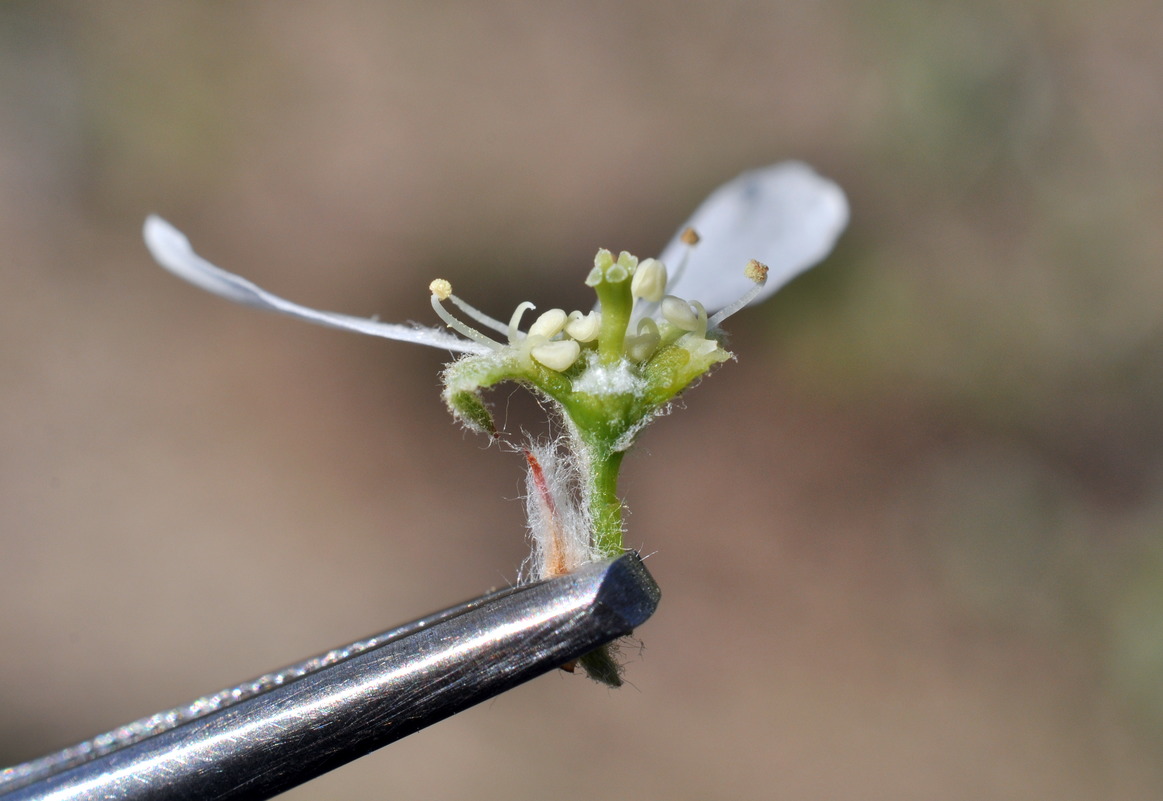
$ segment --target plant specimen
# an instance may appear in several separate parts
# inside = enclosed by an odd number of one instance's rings
[[[773,294],[783,284],[827,255],[847,222],[848,210],[844,192],[800,162],[788,162],[747,172],[719,188],[700,206],[658,258],[639,259],[628,253],[599,250],[584,280],[596,293],[595,306],[585,310],[547,309],[522,329],[522,321],[536,307],[526,300],[505,320],[495,319],[459,298],[445,278],[430,282],[431,306],[445,328],[389,323],[310,309],[284,300],[198,257],[183,234],[157,216],[147,218],[143,235],[152,254],[163,267],[201,288],[236,302],[366,334],[445,349],[460,355],[443,372],[443,398],[453,416],[467,427],[494,439],[510,441],[496,426],[482,391],[504,382],[515,382],[533,391],[558,418],[562,435],[553,440],[511,443],[523,452],[528,466],[526,505],[533,549],[521,578],[533,581],[566,573],[588,562],[623,553],[623,503],[616,490],[622,459],[644,426],[668,409],[678,395],[717,365],[734,357],[723,345],[721,324],[732,314]],[[613,686],[620,684],[620,667],[608,647],[579,660],[590,677]]]

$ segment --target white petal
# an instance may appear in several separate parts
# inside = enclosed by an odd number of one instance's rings
[[[156,215],[150,215],[145,222],[143,232],[146,245],[157,262],[172,273],[209,292],[244,305],[285,314],[319,324],[386,338],[430,346],[456,352],[478,354],[488,352],[485,347],[440,329],[418,326],[383,323],[378,321],[311,309],[291,302],[267,292],[249,281],[219,268],[197,255],[184,235],[170,224]]]
[[[743,273],[750,259],[756,259],[770,268],[766,285],[753,304],[768,297],[794,277],[825,257],[848,222],[848,206],[843,190],[801,162],[786,162],[746,172],[714,191],[679,232],[691,226],[702,239],[691,251],[685,269],[667,288],[667,293],[702,302],[709,312],[717,311],[742,295],[753,284]],[[687,248],[676,235],[659,257],[672,271],[680,263]]]

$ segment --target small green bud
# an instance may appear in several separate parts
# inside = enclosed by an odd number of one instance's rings
[[[459,420],[469,429],[486,434],[493,438],[497,437],[498,433],[492,417],[480,396],[473,392],[463,391],[451,395],[448,399],[448,406],[454,417]]]

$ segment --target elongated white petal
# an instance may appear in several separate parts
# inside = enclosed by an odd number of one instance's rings
[[[686,299],[701,301],[709,311],[717,311],[742,295],[753,285],[743,272],[752,258],[770,267],[765,289],[751,302],[758,303],[828,254],[848,221],[848,205],[843,190],[801,162],[786,162],[746,172],[714,191],[680,230],[692,227],[702,239],[689,255],[685,269],[667,288],[667,293]],[[678,265],[687,249],[676,234],[659,258],[671,269]]]
[[[172,273],[209,292],[241,304],[288,315],[322,325],[354,331],[375,336],[429,346],[456,352],[478,354],[487,352],[487,348],[440,329],[419,326],[384,323],[374,320],[311,309],[291,302],[270,293],[249,281],[215,266],[195,253],[186,237],[169,223],[154,214],[145,220],[143,232],[146,245],[157,262]]]

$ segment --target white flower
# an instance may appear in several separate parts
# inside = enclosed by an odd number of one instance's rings
[[[520,302],[505,324],[457,298],[447,280],[437,279],[429,285],[431,307],[451,331],[414,325],[398,325],[310,309],[280,298],[198,257],[183,234],[155,215],[145,220],[144,237],[153,257],[166,269],[206,290],[236,302],[338,328],[465,353],[444,369],[444,399],[453,415],[470,428],[500,437],[482,391],[510,380],[532,389],[560,413],[565,432],[558,440],[525,448],[529,469],[528,513],[534,548],[531,576],[536,579],[571,571],[587,561],[619,555],[623,550],[622,502],[615,489],[623,456],[643,427],[695,381],[732,355],[722,348],[717,328],[730,314],[767,296],[825,256],[847,223],[848,209],[842,190],[801,163],[790,162],[745,173],[713,192],[658,258],[640,261],[629,253],[599,250],[585,283],[595,290],[599,307],[588,311],[553,308],[538,315],[524,332],[519,327],[532,302]],[[601,648],[581,658],[581,664],[594,679],[616,686],[621,683],[618,665],[607,649]],[[447,301],[481,329],[474,327],[444,308]]]
[[[635,304],[634,324],[647,317],[662,323],[668,303],[651,303],[665,290],[665,295],[698,303],[711,314],[710,326],[718,324],[714,316],[747,295],[749,303],[759,302],[826,255],[847,223],[848,207],[841,189],[800,162],[788,162],[744,173],[716,190],[696,211],[658,258],[642,262],[651,265],[638,283],[644,302]],[[159,216],[150,215],[144,223],[144,239],[155,260],[172,273],[212,293],[241,304],[278,312],[319,324],[466,354],[482,354],[512,344],[418,325],[394,324],[313,309],[290,302],[210,263],[195,252],[183,234]],[[579,327],[583,314],[575,311],[560,338],[576,331],[581,342],[593,337],[594,317]],[[766,283],[758,293],[743,269],[752,259],[764,263],[770,270]],[[516,340],[526,336],[474,310],[465,312],[484,325]],[[565,363],[573,348],[550,348],[549,366]],[[701,243],[695,248],[684,242],[683,233],[690,228],[697,232]],[[627,337],[639,344],[654,333],[635,329]],[[540,346],[550,343],[546,336]]]
[[[750,303],[761,302],[800,273],[826,257],[848,222],[848,205],[843,191],[832,181],[822,178],[803,162],[786,162],[744,173],[715,190],[695,212],[658,258],[667,266],[678,265],[689,248],[682,242],[682,232],[689,228],[698,233],[700,244],[689,251],[684,271],[673,276],[667,287],[668,294],[699,301],[711,314],[726,307],[748,290],[752,282],[744,273],[745,266],[753,259],[770,268],[764,289]]]

